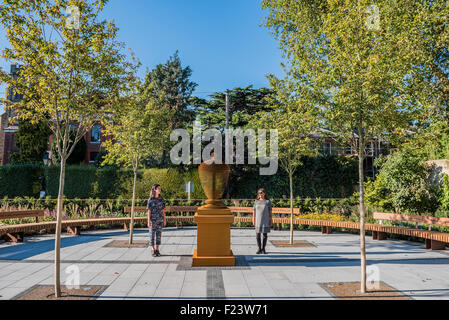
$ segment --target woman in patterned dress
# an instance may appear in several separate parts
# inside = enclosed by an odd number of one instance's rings
[[[147,204],[148,216],[148,227],[152,229],[150,230],[151,240],[151,244],[153,252],[153,257],[160,257],[159,247],[161,243],[162,228],[166,226],[165,207],[165,202],[161,195],[162,190],[159,184],[155,184],[152,188]]]
[[[253,209],[253,223],[255,227],[256,232],[256,236],[258,247],[257,254],[267,254],[265,250],[269,233],[272,226],[272,209],[271,202],[268,197],[264,189],[259,189],[255,203]],[[261,234],[263,234],[263,244],[261,238]]]

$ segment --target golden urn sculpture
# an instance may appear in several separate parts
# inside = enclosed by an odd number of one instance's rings
[[[205,206],[200,207],[195,215],[194,220],[197,225],[197,248],[194,252],[192,266],[194,267],[217,266],[235,266],[235,258],[230,246],[231,242],[230,231],[231,224],[234,222],[234,218],[229,208],[226,207],[220,199],[223,194],[229,178],[230,169],[227,164],[216,164],[213,154],[211,159],[206,161],[201,164],[199,168],[199,174],[202,187],[208,199]]]

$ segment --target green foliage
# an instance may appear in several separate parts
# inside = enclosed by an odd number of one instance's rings
[[[130,169],[119,169],[115,167],[107,167],[97,168],[93,166],[67,166],[67,172],[65,182],[65,190],[64,195],[70,199],[86,199],[90,198],[109,199],[117,199],[117,201],[124,201],[123,198],[129,199],[132,197],[133,177],[133,171]],[[137,199],[147,199],[152,185],[157,183],[161,185],[164,198],[168,199],[173,198],[182,199],[187,197],[185,190],[185,183],[189,181],[194,182],[195,186],[195,191],[192,195],[192,199],[204,199],[205,195],[201,187],[198,170],[194,170],[185,172],[179,172],[173,169],[143,169],[138,171],[138,176],[136,188],[137,195]],[[47,188],[47,194],[52,197],[57,197],[59,176],[59,166],[47,167],[45,171],[45,176]]]
[[[6,197],[10,198],[28,196],[33,197],[40,193],[41,181],[39,178],[43,173],[43,169],[40,165],[25,164],[23,165],[8,165],[0,166],[0,197]]]
[[[107,152],[104,148],[100,148],[100,150],[95,159],[94,160],[94,164],[96,167],[100,167],[102,163],[103,163],[106,158],[107,154]]]
[[[15,143],[20,152],[11,155],[11,163],[16,164],[25,164],[36,163],[41,164],[45,153],[48,149],[48,142],[51,130],[47,122],[42,121],[36,124],[34,124],[29,121],[19,121],[19,129],[15,136],[16,141]]]
[[[365,183],[365,188],[366,192],[365,194],[367,202],[370,205],[380,208],[385,211],[393,211],[394,209],[393,200],[393,196],[387,186],[384,176],[378,175],[375,180],[370,180]]]
[[[410,152],[397,152],[385,159],[379,162],[383,162],[376,181],[368,184],[367,189],[367,202],[372,205],[380,208],[383,210],[393,210],[403,213],[425,214],[428,213],[433,214],[438,208],[438,192],[437,187],[431,185],[428,178],[430,172],[430,168],[426,167],[420,159]]]
[[[63,147],[58,149],[59,158],[65,161],[72,151],[69,144],[70,136],[67,132],[72,124],[76,123],[77,127],[75,138],[71,140],[76,144],[109,107],[113,108],[115,100],[121,95],[124,80],[133,66],[126,62],[126,57],[122,52],[123,45],[116,39],[118,29],[114,24],[99,17],[107,1],[101,0],[73,1],[57,1],[44,0],[40,1],[5,1],[0,9],[0,21],[6,32],[9,46],[0,52],[2,57],[21,66],[19,78],[0,71],[0,81],[5,82],[14,89],[15,93],[25,96],[22,101],[15,103],[7,101],[6,108],[14,110],[18,120],[28,120],[35,124],[41,121],[48,121],[58,145]],[[68,27],[66,13],[68,5],[75,5],[79,11],[79,28]]]
[[[120,169],[109,167],[99,169],[93,166],[67,166],[66,170],[64,195],[69,199],[78,198],[86,199],[92,197],[104,199],[115,198],[124,192],[122,185],[123,181],[127,181],[132,178],[132,170]],[[45,177],[47,190],[47,194],[52,197],[57,197],[58,191],[60,166],[45,167]]]
[[[139,170],[139,177],[136,188],[136,197],[142,199],[147,199],[151,190],[152,185],[157,184],[161,185],[163,197],[167,199],[182,199],[187,197],[185,190],[185,183],[190,181],[194,183],[194,193],[190,195],[192,199],[204,199],[205,195],[201,187],[197,168],[190,171],[180,172],[175,169],[171,168],[169,169],[151,169]],[[126,190],[123,195],[129,198],[132,196],[132,183],[126,180],[122,186]]]
[[[360,220],[365,221],[364,172],[363,164],[366,143],[374,136],[380,137],[387,135],[389,142],[396,135],[409,126],[408,122],[417,106],[407,102],[407,97],[403,90],[412,62],[402,62],[400,58],[411,53],[401,47],[401,42],[407,40],[391,30],[395,29],[397,22],[391,8],[391,1],[375,1],[382,14],[381,24],[373,29],[367,25],[369,14],[366,9],[373,3],[369,0],[351,1],[329,0],[305,1],[281,0],[262,0],[262,8],[269,11],[264,23],[280,42],[280,46],[288,62],[287,74],[291,76],[294,90],[288,90],[293,94],[300,90],[303,101],[307,101],[307,106],[318,107],[325,124],[329,129],[338,133],[340,139],[357,147],[357,156],[359,160]],[[366,256],[362,240],[361,246],[362,256]],[[367,266],[362,262],[362,271]],[[362,236],[366,230],[361,229]]]
[[[146,103],[153,100],[161,101],[161,106],[170,108],[173,112],[173,116],[167,124],[171,129],[184,128],[193,120],[194,113],[188,108],[190,104],[190,97],[197,86],[198,85],[190,80],[192,69],[188,66],[183,69],[177,50],[174,55],[170,57],[166,63],[157,65],[152,71],[146,74],[145,81],[141,88],[141,96]]]
[[[274,88],[275,94],[271,96],[269,101],[272,111],[261,111],[254,116],[251,122],[251,127],[258,129],[278,129],[278,154],[280,166],[292,177],[298,166],[302,164],[301,160],[305,156],[312,156],[316,154],[316,150],[312,148],[313,144],[317,141],[311,138],[310,133],[315,129],[318,122],[316,115],[317,110],[311,101],[303,88],[295,87],[294,83],[288,78],[282,81],[271,75],[269,76],[270,84]]]
[[[441,194],[440,198],[442,209],[449,212],[449,175],[445,174],[444,174],[441,180],[441,184],[442,186],[441,190]]]
[[[303,159],[303,165],[299,167],[295,177],[295,186],[297,190],[297,194],[305,197],[340,198],[344,198],[353,194],[354,186],[357,182],[358,175],[357,172],[357,161],[351,157],[335,156],[325,155],[327,156],[307,157]]]
[[[399,58],[409,54],[397,40],[403,35],[389,31],[395,30],[398,22],[390,1],[375,1],[383,15],[378,29],[365,26],[369,15],[365,10],[373,3],[367,0],[352,2],[344,2],[336,0],[301,2],[300,6],[296,1],[282,0],[264,0],[261,6],[269,11],[264,23],[279,41],[283,50],[289,61],[289,70],[299,87],[310,88],[312,98],[325,110],[326,123],[334,129],[348,141],[352,141],[354,130],[359,129],[357,134],[369,137],[372,134],[393,133],[406,124],[413,105],[403,104],[404,98],[401,90],[405,84],[404,77],[412,64],[402,63]]]
[[[305,197],[340,198],[350,196],[353,192],[353,187],[357,182],[356,163],[353,159],[333,156],[322,157],[303,158],[303,165],[298,168],[294,177],[295,197]],[[121,197],[130,198],[132,194],[132,182],[133,174],[131,169],[121,169],[115,166],[98,168],[94,166],[82,166],[67,166],[65,197],[70,199],[79,198],[86,199],[91,197],[103,199]],[[191,199],[204,199],[205,195],[202,189],[197,169],[182,171],[173,168],[169,169],[142,169],[138,171],[137,190],[137,198],[146,199],[153,183],[161,184],[165,198],[186,198],[185,183],[190,181],[194,183],[195,189]],[[9,165],[0,167],[1,189],[0,196],[12,197],[25,195],[32,196],[38,195],[40,190],[42,181],[38,178],[43,175],[43,168],[38,165]],[[266,189],[270,198],[281,198],[288,195],[289,186],[287,174],[282,171],[274,176],[259,176],[255,169],[244,171],[233,183],[231,195],[233,199],[255,199],[257,190],[262,187]],[[45,167],[46,193],[52,197],[57,197],[59,178],[59,166]],[[299,201],[295,199],[295,206],[299,205]]]
[[[331,156],[319,156],[315,157],[304,157],[301,159],[302,165],[298,166],[293,177],[294,193],[294,197],[299,197],[304,198],[308,197],[313,198],[319,197],[326,198],[341,198],[348,197],[354,193],[354,185],[357,184],[357,161],[351,157]],[[287,173],[281,169],[275,176],[260,176],[257,171],[257,168],[249,168],[234,179],[231,192],[231,198],[238,199],[255,198],[258,188],[265,188],[270,198],[278,198],[289,197],[289,179]]]
[[[449,159],[449,127],[445,121],[436,121],[429,125],[425,123],[419,122],[415,127],[413,136],[412,134],[406,142],[399,146],[401,150],[412,150],[417,157],[424,161],[430,160]]]
[[[138,93],[141,86],[140,80],[134,75],[129,81],[127,95],[121,98],[116,107],[114,113],[108,115],[108,120],[105,124],[105,135],[109,138],[102,144],[107,153],[104,157],[103,165],[122,165],[126,167],[131,167],[136,172],[141,165],[141,162],[148,157],[160,155],[168,144],[169,138],[169,130],[165,124],[171,117],[174,113],[169,108],[160,105],[160,98],[152,97],[148,101]]]
[[[229,91],[229,111],[232,116],[230,119],[230,126],[234,128],[246,128],[252,117],[258,112],[265,111],[269,111],[271,108],[268,97],[274,93],[274,90],[266,88],[255,89],[250,86],[243,88],[237,87]],[[226,115],[225,113],[226,93],[218,92],[211,95],[209,100],[196,98],[191,101],[194,106],[197,113],[197,119],[208,129],[212,128],[222,130],[225,128]]]

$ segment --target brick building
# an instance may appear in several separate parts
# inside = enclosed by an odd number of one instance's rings
[[[11,123],[10,121],[14,116],[14,110],[6,110],[0,117],[0,165],[10,164],[11,160],[11,154],[19,151],[15,144],[15,135],[19,128],[17,123]],[[101,132],[105,129],[100,123],[96,123],[88,133],[84,137],[86,142],[87,148],[85,157],[83,163],[86,164],[94,163],[96,157],[101,149],[101,142],[105,140]],[[19,102],[23,99],[22,95],[14,94],[14,89],[8,86],[6,94],[6,99],[14,103]],[[11,65],[10,74],[15,77],[18,77],[20,72],[20,66],[16,65]],[[52,137],[50,135],[49,140],[49,146],[51,146]],[[47,157],[51,158],[51,151],[49,149]]]
[[[11,158],[11,154],[19,151],[15,145],[15,134],[18,130],[18,123],[11,123],[10,119],[14,117],[14,110],[6,110],[0,117],[0,164],[2,165],[10,163]],[[6,94],[6,99],[14,103],[19,102],[23,99],[23,95],[18,95],[14,93],[14,89],[8,86]],[[14,78],[19,76],[20,67],[16,65],[11,65],[10,73]]]
[[[94,163],[97,156],[101,150],[101,143],[104,142],[105,138],[103,134],[104,130],[104,126],[103,126],[98,122],[92,126],[92,128],[85,134],[84,138],[86,143],[86,152],[83,164],[87,164],[86,165]],[[50,136],[49,142],[50,147],[52,143],[52,136]],[[49,150],[49,158],[52,159],[51,150]],[[75,124],[70,127],[75,128]]]

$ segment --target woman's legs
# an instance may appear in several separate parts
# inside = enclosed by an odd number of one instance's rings
[[[151,244],[153,251],[157,254],[159,251],[159,247],[161,244],[161,237],[162,233],[163,221],[162,222],[158,221],[153,221],[151,224]]]
[[[155,238],[156,234],[155,223],[156,222],[152,221],[150,231],[150,239],[153,252],[154,251],[156,250],[155,247]]]
[[[263,238],[262,253],[265,254],[266,254],[265,248],[266,248],[267,241],[268,237],[267,233],[265,233],[263,234]],[[260,234],[259,235],[260,237]]]
[[[156,228],[155,232],[156,238],[156,252],[158,256],[160,256],[159,249],[160,244],[161,246],[161,240],[163,224],[163,221],[158,221],[156,224]]]
[[[256,236],[258,247],[258,249],[257,254],[261,254],[262,252],[261,236],[261,233],[257,233]]]

